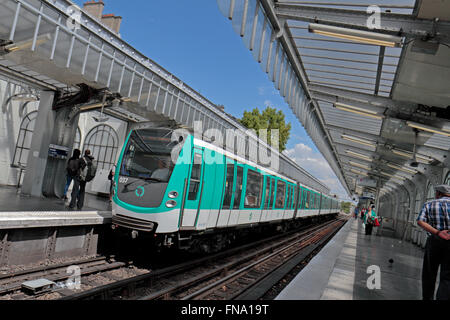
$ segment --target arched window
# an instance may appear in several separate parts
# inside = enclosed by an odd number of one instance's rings
[[[34,111],[27,114],[23,119],[20,128],[18,139],[16,145],[13,161],[14,166],[26,167],[28,158],[29,151],[31,147],[33,131],[34,131],[36,116],[37,118],[37,111]]]
[[[423,205],[422,200],[422,193],[418,190],[416,194],[415,205],[415,217],[417,218],[421,210]]]
[[[79,127],[77,127],[76,135],[75,138],[73,148],[73,150],[78,149],[80,149],[81,143],[81,131]]]
[[[450,172],[449,172],[446,177],[444,181],[444,184],[450,185]]]
[[[88,149],[91,150],[92,155],[98,163],[98,169],[104,169],[108,170],[115,165],[116,158],[118,149],[118,136],[116,132],[113,128],[108,125],[99,125],[90,130],[90,131],[86,137],[84,147],[84,151]]]
[[[427,196],[426,201],[429,201],[434,199],[435,198],[435,194],[433,185],[430,182],[427,189]]]

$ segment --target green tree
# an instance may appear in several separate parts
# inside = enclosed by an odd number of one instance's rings
[[[245,111],[243,117],[240,121],[242,125],[243,125],[249,129],[254,129],[259,136],[259,129],[267,129],[267,139],[269,145],[273,145],[271,139],[271,130],[275,129],[279,129],[279,151],[281,152],[286,149],[286,145],[289,139],[290,135],[291,127],[292,129],[291,123],[286,123],[285,118],[285,114],[281,110],[277,110],[274,108],[267,107],[261,114],[258,108],[253,109],[253,111],[249,112]]]
[[[350,213],[350,209],[351,203],[349,202],[341,202],[341,210],[346,213],[348,214]]]

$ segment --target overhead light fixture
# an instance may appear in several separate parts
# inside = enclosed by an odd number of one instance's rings
[[[414,155],[413,156],[413,152],[411,152],[399,149],[392,149],[392,152],[397,155],[404,157],[408,159],[412,159]],[[425,155],[417,154],[416,153],[416,157],[417,161],[419,161],[423,163],[428,164],[434,161],[435,159]]]
[[[380,120],[384,118],[384,116],[378,114],[376,111],[370,110],[363,108],[358,107],[340,103],[335,103],[334,105],[337,109],[345,111],[350,112],[368,117],[378,119]]]
[[[359,175],[368,176],[368,175],[367,173],[354,169],[349,170],[354,173]]]
[[[341,137],[346,140],[349,141],[357,143],[371,147],[376,148],[377,144],[375,141],[370,141],[357,137],[344,134]]]
[[[333,37],[341,39],[349,40],[361,43],[371,44],[375,45],[391,47],[402,47],[402,37],[395,36],[379,33],[360,30],[338,27],[328,25],[311,23],[309,26],[309,32],[315,33],[320,35]]]
[[[100,108],[104,105],[101,103],[97,103],[95,104],[87,105],[80,107],[81,112],[82,111],[86,111]]]
[[[31,40],[22,41],[4,46],[3,50],[6,54],[9,53],[21,50],[32,48],[34,39],[29,39]],[[36,39],[35,45],[37,46],[51,40],[51,35],[49,34],[43,34],[45,35],[38,36]]]
[[[392,177],[392,174],[382,171],[378,172],[382,175],[390,177]]]
[[[11,97],[11,101],[32,102],[34,102],[39,101],[39,97],[37,95],[30,93],[20,93],[22,94],[18,94]]]
[[[356,162],[350,161],[349,163],[350,165],[358,167],[363,169],[370,170],[371,170],[371,168],[367,166]]]
[[[426,125],[413,122],[409,121],[407,121],[407,125],[410,127],[424,131],[425,131],[442,135],[450,137],[450,130],[442,129],[440,129]]]
[[[392,164],[388,163],[390,164],[386,164],[390,167],[394,169],[400,170],[407,173],[416,174],[419,172],[415,170],[414,170],[399,166],[399,165]]]
[[[364,155],[361,154],[350,150],[346,150],[346,153],[353,156],[370,162],[374,160],[368,156]]]

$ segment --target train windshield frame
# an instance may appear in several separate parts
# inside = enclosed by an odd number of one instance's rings
[[[133,130],[131,134],[126,148],[124,152],[120,170],[120,176],[142,179],[154,183],[168,183],[175,167],[176,159],[172,159],[172,152],[175,147],[180,151],[187,137],[177,136],[176,140],[174,137],[174,130],[158,128],[159,129],[147,129]]]

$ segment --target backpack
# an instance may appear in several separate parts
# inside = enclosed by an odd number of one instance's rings
[[[82,181],[90,182],[95,178],[97,170],[97,164],[95,163],[90,159],[86,157],[84,159],[85,164],[86,164],[82,170],[80,176]]]
[[[76,177],[78,174],[79,169],[78,164],[78,160],[74,159],[70,159],[67,166],[67,172],[70,177]]]

